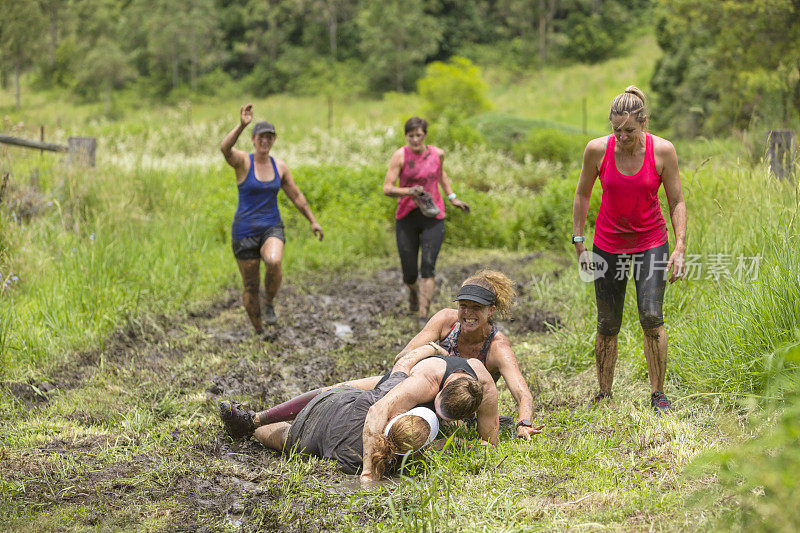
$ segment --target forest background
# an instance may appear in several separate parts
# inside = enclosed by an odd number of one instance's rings
[[[210,529],[561,529],[576,525],[592,528],[793,530],[799,522],[800,433],[797,366],[800,359],[800,269],[797,179],[778,181],[771,175],[764,156],[766,132],[800,127],[800,2],[793,0],[712,1],[668,0],[285,1],[0,0],[0,110],[3,134],[52,140],[88,134],[100,140],[97,169],[65,168],[57,157],[3,146],[0,175],[9,174],[0,196],[0,443],[0,521],[9,528]],[[282,202],[289,232],[285,269],[313,295],[327,275],[343,279],[396,270],[390,224],[392,209],[379,187],[389,154],[403,143],[401,124],[414,113],[431,119],[431,141],[448,149],[448,170],[481,225],[451,213],[442,269],[503,261],[522,262],[519,317],[546,313],[547,332],[514,330],[514,349],[537,394],[537,417],[549,427],[544,438],[527,445],[508,438],[488,454],[469,449],[435,456],[396,486],[354,495],[320,491],[318,480],[336,478],[332,468],[316,462],[285,461],[222,438],[209,382],[233,368],[267,370],[280,338],[265,348],[236,329],[233,348],[188,319],[224,306],[227,318],[246,327],[238,305],[222,296],[240,283],[227,246],[234,194],[216,145],[236,120],[238,106],[250,99],[281,131],[276,153],[287,161],[327,232],[322,245],[304,233],[301,218]],[[647,91],[652,131],[676,142],[690,219],[690,253],[761,258],[749,278],[706,277],[671,286],[665,303],[670,342],[668,393],[677,401],[679,416],[657,420],[640,401],[646,378],[635,306],[629,289],[615,405],[595,411],[583,408],[593,388],[593,297],[590,285],[576,285],[570,247],[571,201],[586,139],[606,133],[609,100],[633,82]],[[406,331],[388,309],[381,320],[380,354],[346,345],[328,379],[348,379],[352,371],[379,372]],[[232,386],[242,400],[275,401],[292,392],[273,383],[271,394]],[[361,205],[363,217],[354,221],[346,205]],[[510,414],[513,405],[506,390],[500,404]],[[600,190],[595,186],[591,213],[596,213]],[[443,286],[437,305],[449,305]]]

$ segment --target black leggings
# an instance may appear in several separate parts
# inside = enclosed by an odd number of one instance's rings
[[[627,282],[632,270],[637,292],[637,302],[640,324],[644,330],[654,329],[664,325],[662,309],[667,277],[667,264],[669,253],[668,242],[663,245],[633,254],[617,254],[606,252],[594,246],[593,251],[607,262],[608,268],[602,276],[594,281],[598,315],[597,332],[606,336],[614,336],[618,334],[622,321],[624,302]]]
[[[424,278],[434,278],[435,264],[444,238],[445,228],[444,219],[437,219],[424,216],[419,209],[415,209],[406,216],[396,221],[396,238],[403,276],[404,283],[411,284],[417,280],[418,276]],[[421,263],[418,270],[417,259],[421,247]]]

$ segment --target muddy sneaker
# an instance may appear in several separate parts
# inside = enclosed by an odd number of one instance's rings
[[[241,408],[239,402],[229,401],[222,401],[220,404],[220,417],[224,424],[227,433],[234,438],[238,438],[251,435],[255,429],[254,418],[256,414],[252,411],[247,411]]]
[[[674,409],[666,396],[662,391],[656,391],[651,394],[651,406],[658,414],[672,412]]]
[[[263,320],[266,325],[274,325],[278,323],[278,318],[275,312],[273,305],[266,304],[264,309],[263,316]]]
[[[424,216],[429,217],[434,217],[438,216],[440,212],[439,207],[435,203],[431,195],[424,191],[422,194],[412,196],[413,200]]]
[[[613,396],[613,393],[605,393],[601,391],[590,401],[591,406],[592,405],[596,405],[600,403],[602,401],[608,399],[610,400]]]

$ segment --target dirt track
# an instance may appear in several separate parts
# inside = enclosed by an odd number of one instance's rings
[[[279,456],[250,441],[231,442],[213,415],[220,398],[237,398],[259,409],[321,385],[384,372],[395,355],[415,332],[416,320],[409,314],[400,275],[397,268],[346,279],[316,277],[313,283],[287,283],[282,289],[276,307],[281,320],[265,341],[254,336],[240,304],[239,290],[231,290],[213,303],[194,307],[178,318],[157,317],[134,323],[113,335],[103,349],[77,355],[46,382],[4,384],[34,415],[51,407],[57,411],[70,410],[63,416],[75,430],[72,435],[43,442],[26,459],[0,457],[0,467],[26,483],[26,504],[38,506],[113,506],[122,501],[127,505],[176,497],[176,512],[168,521],[170,529],[194,530],[203,525],[233,520],[226,527],[264,525],[279,502],[287,474]],[[522,300],[517,319],[499,325],[510,334],[520,336],[531,331],[544,331],[559,318],[538,309],[526,296],[525,268],[536,257],[529,257],[485,266],[501,269],[517,281]],[[447,305],[462,280],[481,266],[441,267],[437,277],[439,307]],[[139,434],[126,428],[125,410],[145,404],[156,420]],[[104,395],[104,382],[129,392],[108,404],[71,402],[69,397]],[[54,482],[48,468],[66,456],[79,463],[67,478]],[[184,427],[183,420],[194,416],[189,405],[199,405],[205,413],[205,435]],[[338,482],[345,481],[329,463],[314,463],[312,472]],[[326,515],[322,510],[309,516],[317,528]],[[153,472],[180,469],[164,481]],[[306,528],[302,519],[291,527]],[[102,453],[110,448],[117,452],[115,456]],[[377,508],[375,519],[387,511]],[[133,455],[124,452],[125,440]],[[95,523],[105,523],[100,512]]]

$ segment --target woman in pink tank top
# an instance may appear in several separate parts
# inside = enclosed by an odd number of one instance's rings
[[[583,277],[594,280],[598,317],[595,345],[597,375],[600,390],[592,402],[610,398],[617,355],[617,336],[621,325],[624,299],[628,277],[633,277],[636,285],[638,312],[645,339],[644,348],[651,388],[651,406],[659,413],[673,410],[663,391],[667,353],[667,345],[662,309],[668,271],[670,284],[685,274],[684,259],[686,243],[686,208],[682,192],[675,148],[670,142],[645,131],[647,119],[644,94],[634,86],[630,86],[613,100],[609,116],[613,134],[592,140],[587,144],[573,206],[573,241]],[[584,231],[593,184],[599,178],[602,188],[601,205],[597,216],[592,253],[587,252],[584,242]],[[675,249],[669,254],[667,227],[661,212],[658,191],[663,183],[675,238]]]
[[[434,289],[434,276],[435,264],[444,236],[444,203],[438,187],[441,187],[452,205],[468,213],[468,205],[457,198],[451,187],[449,178],[442,168],[444,153],[440,148],[425,144],[428,123],[423,119],[414,116],[405,123],[407,145],[397,150],[392,156],[383,186],[383,193],[387,196],[399,198],[396,213],[396,236],[404,282],[408,287],[410,311],[417,314],[419,324],[426,324]],[[418,266],[418,255],[422,260]]]

